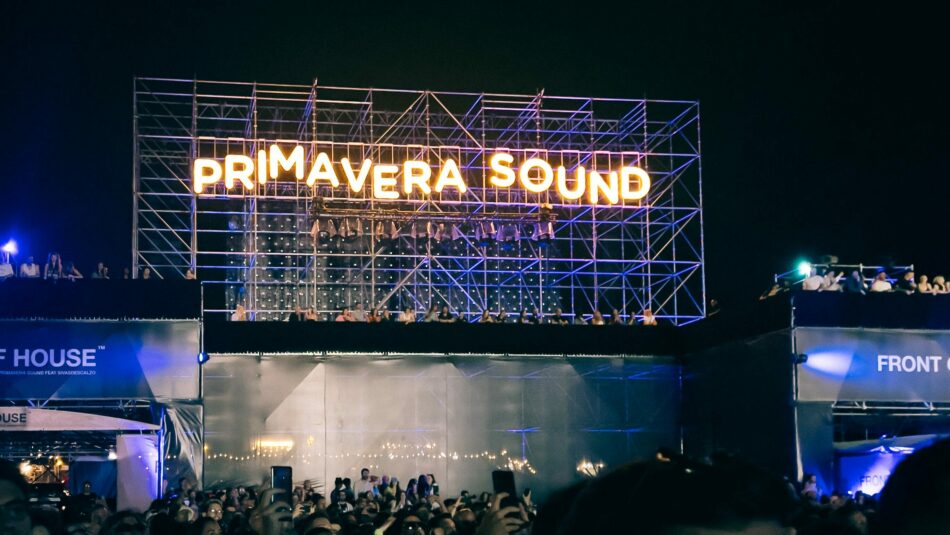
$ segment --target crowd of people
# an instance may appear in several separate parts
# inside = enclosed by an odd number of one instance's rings
[[[0,281],[16,278],[22,279],[65,280],[74,281],[87,278],[77,267],[73,261],[63,261],[59,252],[51,252],[42,266],[35,262],[34,256],[29,256],[17,266],[13,261],[12,255],[5,252],[0,254]],[[106,262],[99,261],[94,269],[88,271],[88,278],[105,280],[114,278]],[[152,280],[152,270],[145,266],[138,274],[138,278],[142,280]],[[122,270],[121,279],[129,279],[133,278],[131,270],[127,267]],[[184,277],[191,280],[196,279],[194,271],[188,268]]]
[[[0,460],[0,533],[7,535],[112,535],[116,534],[185,535],[413,535],[594,534],[627,533],[651,535],[721,533],[824,535],[917,535],[950,533],[950,438],[913,453],[896,468],[879,497],[833,493],[821,496],[814,477],[807,475],[799,485],[773,475],[735,457],[717,454],[701,463],[661,448],[654,459],[632,463],[577,483],[550,496],[542,506],[535,503],[529,489],[518,495],[461,492],[458,496],[442,497],[432,474],[422,474],[403,485],[396,477],[375,477],[365,468],[356,482],[338,477],[326,492],[306,481],[290,492],[265,486],[197,490],[186,479],[143,512],[111,511],[102,499],[70,500],[72,510],[30,508],[30,490],[13,463]]]
[[[570,316],[564,314],[561,308],[555,308],[554,313],[544,314],[537,308],[533,308],[531,312],[523,308],[515,315],[509,315],[503,308],[495,315],[487,309],[468,318],[453,313],[447,305],[440,307],[434,305],[421,314],[411,307],[407,307],[402,312],[395,313],[385,308],[379,307],[366,310],[361,303],[357,303],[354,308],[344,307],[338,312],[325,317],[326,321],[343,322],[390,323],[455,323],[459,322],[531,324],[536,325],[632,325],[655,326],[659,323],[650,308],[645,308],[640,315],[631,314],[625,319],[617,309],[612,309],[608,317],[596,309],[588,316],[577,314]],[[286,321],[293,322],[320,321],[320,315],[312,308],[304,309],[298,305],[293,312],[289,314]],[[239,304],[231,316],[231,321],[248,321],[249,317],[246,308]]]
[[[914,270],[903,271],[896,277],[890,277],[886,271],[880,270],[871,278],[865,278],[860,270],[854,269],[846,276],[844,271],[837,270],[833,267],[812,268],[808,276],[797,284],[785,278],[777,280],[769,290],[762,294],[761,300],[790,291],[798,285],[802,291],[829,292],[839,292],[863,295],[870,293],[896,293],[937,295],[950,293],[950,285],[941,274],[931,278],[926,275],[915,276]]]

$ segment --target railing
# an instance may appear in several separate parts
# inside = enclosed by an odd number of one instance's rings
[[[848,276],[851,271],[858,270],[865,282],[871,282],[878,273],[885,272],[888,276],[888,282],[894,282],[898,278],[893,276],[915,271],[913,264],[902,266],[890,266],[855,264],[823,263],[809,264],[809,268],[817,270],[820,273],[822,269],[830,269],[843,272],[844,276]],[[804,275],[800,272],[799,267],[785,272],[774,274],[773,279],[776,284],[782,281],[788,281],[790,285],[800,284],[810,275]]]

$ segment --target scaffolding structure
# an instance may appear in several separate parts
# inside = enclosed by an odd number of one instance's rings
[[[662,321],[683,325],[705,315],[699,105],[694,101],[562,97],[558,96],[399,90],[323,86],[138,78],[134,79],[133,262],[135,277],[147,268],[158,278],[183,277],[191,268],[205,284],[205,314],[227,313],[242,303],[254,319],[283,319],[298,306],[327,316],[344,306],[419,311],[443,306],[472,322],[484,311],[536,309],[546,315],[561,307],[568,317],[618,310],[624,319],[637,318],[648,308]],[[423,160],[436,169],[448,158],[456,160],[470,188],[465,195],[453,190],[392,200],[374,199],[371,194],[292,180],[273,180],[250,189],[226,190],[221,183],[196,196],[190,183],[195,158],[223,159],[226,154],[253,155],[272,144],[304,146],[308,163],[325,151],[336,165],[343,158],[389,162]],[[572,172],[578,166],[601,171],[634,164],[649,172],[653,185],[646,199],[606,206],[561,200],[554,192],[536,193],[490,186],[487,157],[500,148],[520,159],[541,157]]]

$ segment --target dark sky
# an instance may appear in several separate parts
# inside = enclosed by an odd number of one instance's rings
[[[909,2],[878,11],[852,2],[731,4],[601,7],[589,1],[562,8],[539,4],[513,9],[505,3],[443,3],[416,7],[392,1],[387,8],[365,7],[360,3],[202,2],[200,7],[170,1],[87,6],[14,0],[0,8],[0,163],[0,240],[18,237],[22,252],[41,257],[54,248],[88,272],[99,257],[117,268],[129,264],[131,237],[131,92],[133,75],[309,84],[315,76],[324,84],[468,91],[533,92],[542,87],[548,94],[701,100],[707,274],[709,294],[726,304],[749,302],[767,285],[771,273],[791,267],[797,258],[831,253],[848,262],[916,263],[920,272],[950,274],[946,153],[950,139],[945,87],[946,31],[937,12],[913,11]]]

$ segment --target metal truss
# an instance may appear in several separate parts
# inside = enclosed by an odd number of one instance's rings
[[[616,309],[627,319],[649,307],[659,319],[681,325],[702,318],[705,312],[699,120],[699,102],[506,94],[367,89],[313,85],[291,85],[140,78],[134,79],[133,262],[136,272],[147,267],[160,278],[181,277],[191,267],[205,283],[205,312],[223,313],[242,303],[256,319],[281,319],[297,305],[326,314],[345,306],[425,309],[445,305],[472,321],[484,310],[536,308],[547,314],[559,306],[569,315]],[[273,143],[304,145],[308,162],[325,151],[336,164],[342,157],[388,162],[421,159],[436,167],[449,156],[457,161],[471,189],[464,197],[455,191],[383,201],[342,188],[308,187],[303,181],[278,180],[236,193],[217,186],[197,197],[189,186],[194,158],[223,158],[225,154],[250,154]],[[600,171],[635,164],[650,172],[653,187],[647,199],[607,207],[563,201],[554,194],[488,187],[486,154],[502,148],[520,159],[541,156],[572,171],[579,165]]]

